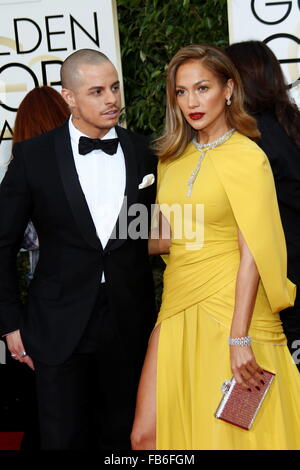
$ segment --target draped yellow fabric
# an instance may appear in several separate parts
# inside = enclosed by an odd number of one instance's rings
[[[287,279],[287,259],[284,235],[281,223],[273,178],[271,178],[271,170],[269,161],[263,152],[258,151],[257,146],[251,141],[240,136],[236,136],[228,147],[225,155],[220,148],[211,154],[212,161],[228,197],[238,225],[254,258],[270,304],[272,311],[276,312],[293,305],[296,293],[295,285]]]
[[[295,286],[286,278],[286,251],[272,174],[267,158],[254,142],[236,132],[227,142],[207,152],[194,185],[191,197],[187,196],[188,180],[199,160],[199,153],[191,143],[180,158],[159,165],[157,200],[163,213],[171,225],[172,243],[165,270],[162,303],[157,322],[160,326],[157,366],[157,449],[300,449],[300,376],[288,350],[279,315],[280,310],[294,304]],[[275,373],[276,378],[252,429],[245,431],[215,419],[214,413],[221,398],[220,388],[223,382],[231,377],[228,340],[235,299],[235,285],[240,259],[238,240],[238,228],[242,232],[257,265],[261,278],[249,332],[252,336],[254,354],[260,366]],[[276,436],[269,437],[270,429],[276,429]]]

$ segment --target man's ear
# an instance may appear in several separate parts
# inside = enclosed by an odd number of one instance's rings
[[[72,90],[66,88],[62,88],[61,93],[62,96],[67,104],[70,108],[74,108],[76,105],[76,101],[74,93]]]

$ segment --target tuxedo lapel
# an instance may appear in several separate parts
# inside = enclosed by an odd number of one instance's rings
[[[138,183],[137,164],[134,146],[128,135],[127,131],[120,127],[116,127],[117,134],[124,154],[126,173],[126,180],[125,195],[127,198],[127,206],[129,207],[137,201],[138,191]]]
[[[126,222],[126,233],[127,235],[128,213],[128,208],[137,202],[138,194],[138,181],[137,164],[134,146],[126,130],[119,126],[117,126],[116,131],[123,151],[125,163],[126,175],[125,198],[120,213],[113,231],[112,234],[124,233],[124,227],[120,228],[120,223]],[[124,238],[116,237],[118,238],[110,238],[104,250],[108,250],[116,248],[125,242]]]
[[[79,229],[87,242],[96,249],[102,250],[102,246],[100,240],[97,235],[95,226],[92,218],[83,192],[79,180],[75,165],[70,138],[69,129],[69,122],[67,121],[62,127],[58,129],[55,135],[55,151],[57,160],[64,189],[74,217]]]

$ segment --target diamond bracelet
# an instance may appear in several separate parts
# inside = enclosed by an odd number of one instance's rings
[[[234,346],[250,346],[251,344],[251,337],[249,336],[244,336],[246,337],[241,337],[233,338],[229,337],[228,340],[228,344]]]

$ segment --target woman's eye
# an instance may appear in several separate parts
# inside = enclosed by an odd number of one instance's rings
[[[204,92],[208,90],[208,87],[206,86],[201,86],[197,89],[201,92]]]
[[[177,89],[179,90],[176,90],[176,96],[181,95],[183,95],[185,90],[181,89]]]

